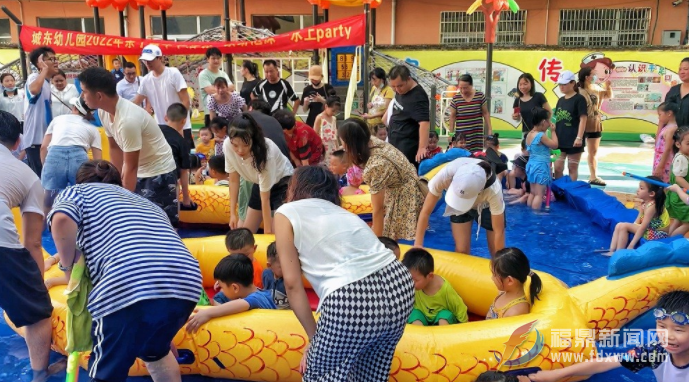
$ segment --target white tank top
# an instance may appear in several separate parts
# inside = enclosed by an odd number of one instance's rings
[[[294,244],[298,251],[303,273],[322,302],[332,292],[353,282],[358,281],[380,270],[396,260],[393,252],[384,246],[366,223],[356,215],[327,201],[319,199],[305,199],[282,205],[275,213],[285,215],[291,223],[294,231]]]

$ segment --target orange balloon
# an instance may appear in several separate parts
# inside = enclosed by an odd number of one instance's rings
[[[129,3],[129,0],[112,0],[112,6],[116,9],[121,12],[125,10],[127,7]]]
[[[97,7],[102,9],[107,7],[110,6],[111,2],[111,0],[95,0]]]
[[[140,5],[138,5],[136,0],[129,0],[129,6],[134,9],[137,10],[138,10],[139,6]]]
[[[158,3],[161,10],[168,10],[172,7],[173,3],[172,0],[158,0]]]
[[[134,0],[138,6],[141,6],[145,7],[149,4],[149,0]]]
[[[86,2],[87,6],[91,7],[94,8],[92,7],[97,7],[96,0],[86,0]]]
[[[446,88],[446,93],[450,96],[454,96],[457,92],[457,87],[453,85],[451,85]]]

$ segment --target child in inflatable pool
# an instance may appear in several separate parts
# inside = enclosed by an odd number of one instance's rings
[[[262,278],[263,268],[254,257],[255,252],[257,248],[254,237],[250,230],[246,228],[238,228],[228,232],[225,239],[226,250],[231,254],[241,254],[250,259],[253,265],[253,273],[254,271],[253,283],[259,288],[263,288]],[[222,304],[230,301],[225,294],[221,291],[214,296],[213,305]],[[214,287],[216,291],[221,290],[219,282],[216,282]]]
[[[210,177],[215,180],[214,186],[229,186],[229,176],[225,170],[225,159],[224,155],[217,155],[210,158],[208,162],[208,172]]]
[[[672,291],[661,296],[654,311],[656,322],[656,328],[660,342],[634,348],[624,356],[614,356],[592,361],[577,364],[560,369],[543,371],[528,376],[533,382],[553,382],[563,380],[570,377],[586,377],[623,367],[633,372],[637,372],[645,368],[651,368],[658,382],[676,382],[689,380],[689,291]]]
[[[399,260],[401,256],[401,253],[399,245],[396,241],[388,237],[383,236],[379,236],[378,238],[381,243],[387,248],[391,250],[394,254],[397,260]]]
[[[531,308],[542,289],[542,283],[540,277],[530,269],[530,264],[528,258],[519,248],[509,247],[496,252],[490,263],[493,281],[500,292],[493,302],[487,314],[486,319],[496,319],[520,315],[529,313]],[[526,298],[524,287],[527,277],[531,277],[530,292],[530,299]]]
[[[330,156],[328,168],[332,172],[338,177],[340,185],[340,195],[344,196],[364,194],[364,191],[359,188],[363,180],[363,171],[357,166],[350,166],[347,162],[346,156],[344,150],[335,150]]]
[[[383,124],[382,123],[377,125],[374,128],[374,133],[377,138],[383,141],[387,142],[388,134],[387,127]]]
[[[203,154],[207,158],[215,154],[215,143],[213,140],[213,134],[211,130],[210,126],[204,126],[199,129],[199,141],[195,148],[195,154]]]
[[[407,322],[408,324],[428,326],[435,325],[447,325],[468,322],[467,307],[461,298],[448,282],[441,277],[434,274],[434,260],[431,254],[422,248],[413,248],[406,252],[402,262],[410,271],[415,287],[415,296],[414,307]]]
[[[223,154],[223,141],[227,138],[228,130],[229,123],[227,119],[220,117],[215,117],[211,122],[210,126],[214,137],[215,150],[211,152],[211,156]]]
[[[267,248],[267,267],[269,268],[264,270],[262,276],[262,282],[266,291],[270,292],[277,309],[290,309],[289,303],[285,288],[282,270],[279,260],[275,242],[272,242]]]
[[[661,187],[644,181],[640,181],[637,191],[637,197],[642,200],[637,219],[634,223],[629,223],[621,222],[616,225],[610,246],[610,252],[607,254],[612,255],[617,249],[633,249],[642,237],[647,240],[652,240],[665,238],[669,236],[670,222],[668,211],[665,207],[666,194]],[[630,233],[634,234],[633,240],[627,245],[628,237]],[[660,178],[653,176],[647,178],[661,182]]]
[[[679,128],[674,136],[674,145],[675,155],[671,166],[670,179],[670,184],[678,184],[681,188],[685,189],[689,188],[689,128]],[[669,230],[670,236],[681,235],[685,235],[689,230],[689,207],[679,198],[677,193],[670,191],[667,195],[666,205],[670,218],[672,219]]]
[[[233,254],[224,258],[219,262],[214,271],[214,278],[224,294],[231,300],[219,306],[214,306],[204,309],[196,309],[194,314],[189,319],[186,326],[187,333],[196,333],[200,327],[211,319],[235,314],[254,309],[277,309],[270,292],[262,290],[253,284],[254,269],[251,260],[243,254]]]
[[[428,147],[427,145],[426,155],[426,159],[429,159],[436,155],[443,152],[441,148],[438,144],[439,139],[438,135],[435,131],[431,131],[429,134]]]
[[[526,174],[531,186],[531,196],[528,203],[534,210],[540,210],[543,198],[552,180],[550,150],[558,147],[558,139],[555,127],[550,121],[550,114],[547,110],[536,107],[532,111],[533,118],[532,119],[533,129],[529,132],[525,138],[525,143],[529,154],[529,159],[526,169]],[[552,139],[545,134],[549,128],[552,134]]]

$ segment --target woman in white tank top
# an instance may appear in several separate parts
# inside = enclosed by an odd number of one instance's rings
[[[414,302],[414,288],[410,273],[379,240],[365,222],[356,215],[341,208],[336,176],[323,167],[305,166],[297,168],[289,183],[286,203],[276,210],[275,221],[277,249],[290,305],[309,337],[310,345],[304,353],[300,368],[305,382],[320,381],[325,379],[382,382],[388,381],[394,351],[402,335]],[[319,310],[321,314],[317,324],[314,320],[302,281],[303,273],[320,299]]]

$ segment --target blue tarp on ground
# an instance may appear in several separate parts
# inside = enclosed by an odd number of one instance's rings
[[[671,266],[689,266],[689,241],[680,236],[676,236],[665,239],[648,241],[641,239],[637,248],[633,250],[622,249],[615,252],[612,257],[608,269],[608,277],[614,279],[657,268]],[[573,181],[567,176],[553,182],[552,189],[558,198],[563,198],[573,207],[590,215],[592,222],[610,233],[614,232],[615,226],[621,222],[634,222],[638,215],[638,211],[634,209],[628,209],[614,197],[607,194],[601,189],[591,187],[588,183],[581,181]]]

